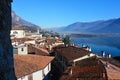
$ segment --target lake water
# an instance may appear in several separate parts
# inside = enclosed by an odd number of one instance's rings
[[[111,53],[112,58],[113,57],[118,56],[120,56],[120,37],[71,37],[72,43],[77,44],[78,44],[79,47],[82,47],[82,43],[83,44],[90,46],[92,49],[92,51],[93,53],[101,55],[101,51],[105,51],[107,53],[105,54]]]

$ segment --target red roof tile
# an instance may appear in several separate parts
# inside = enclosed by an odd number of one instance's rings
[[[38,55],[49,55],[49,52],[45,49],[36,47],[33,45],[28,45],[28,53],[31,54],[29,53],[34,53]]]
[[[35,39],[25,38],[15,38],[11,40],[13,41],[11,42],[16,42],[16,41],[20,43],[24,43],[26,41],[30,41]]]
[[[47,66],[47,64],[51,62],[54,58],[54,57],[43,56],[35,55],[19,55],[15,54],[14,57],[14,63],[15,71],[17,78],[19,78],[26,75],[30,74],[36,71],[40,70],[46,66]]]
[[[60,48],[56,48],[56,51],[64,57],[69,60],[73,60],[83,56],[88,55],[91,53],[87,51],[76,47],[58,47]]]
[[[85,59],[81,61],[80,62],[78,61],[77,63],[79,62],[81,64],[77,64],[75,65],[77,66],[72,66],[68,67],[64,73],[63,74],[60,80],[78,80],[76,79],[81,80],[96,80],[101,79],[102,80],[106,80],[107,77],[103,76],[105,75],[105,71],[104,67],[102,63],[100,64],[96,63],[95,65],[94,62],[98,62],[98,60],[94,58],[87,58],[89,59]],[[70,71],[71,69],[72,71],[72,75],[69,75]],[[91,64],[92,63],[94,64]],[[83,65],[85,66],[82,66]]]

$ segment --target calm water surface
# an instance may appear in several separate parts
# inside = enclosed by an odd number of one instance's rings
[[[120,56],[120,37],[71,37],[72,43],[77,44],[78,44],[79,47],[82,47],[82,43],[83,44],[90,46],[92,48],[92,52],[97,54],[101,55],[101,51],[105,51],[107,53],[105,54],[111,53],[112,58],[113,57],[118,56]]]

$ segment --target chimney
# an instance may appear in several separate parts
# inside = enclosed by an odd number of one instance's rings
[[[108,54],[108,58],[111,58],[111,54],[109,52]]]
[[[88,46],[88,51],[92,52],[91,51],[91,48],[92,47]]]
[[[105,58],[105,51],[102,51],[102,57]]]
[[[72,43],[71,46],[74,46],[74,43]]]
[[[86,47],[83,43],[82,45],[82,48]]]
[[[69,72],[69,75],[72,76],[72,67]]]
[[[37,30],[37,34],[41,33],[40,32],[39,27]]]
[[[108,67],[110,67],[108,61],[106,61],[106,67],[110,68]]]
[[[111,54],[109,52],[107,56],[108,59],[111,58]]]
[[[89,51],[89,46],[86,46],[86,51]]]

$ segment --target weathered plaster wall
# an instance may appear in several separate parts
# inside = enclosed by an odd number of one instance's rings
[[[12,50],[13,51],[10,38],[11,22],[11,1],[13,0],[0,0],[0,80],[16,80],[15,74],[14,71],[14,65],[13,54]]]

